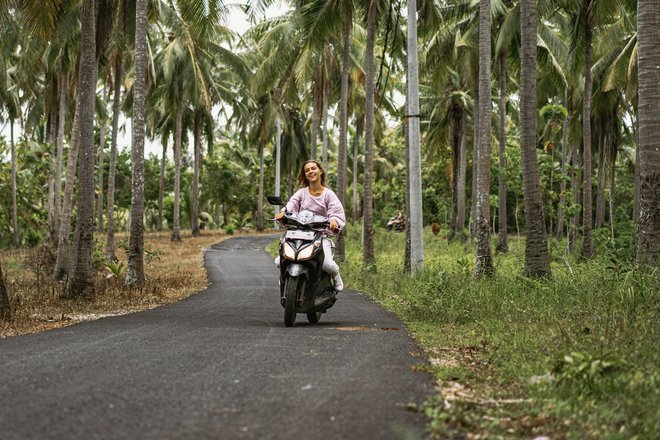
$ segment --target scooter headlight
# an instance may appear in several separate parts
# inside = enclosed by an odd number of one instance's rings
[[[314,246],[310,244],[298,252],[298,260],[307,260],[311,258],[315,248]]]
[[[291,245],[285,242],[284,244],[283,242],[283,251],[284,257],[291,260],[295,260],[295,251]]]

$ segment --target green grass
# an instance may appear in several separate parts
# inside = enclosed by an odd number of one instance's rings
[[[429,400],[425,410],[432,417],[431,428],[439,435],[450,435],[453,431],[478,433],[488,438],[527,438],[537,435],[548,435],[554,438],[654,438],[660,430],[660,380],[658,350],[659,336],[660,274],[635,270],[628,257],[633,254],[612,247],[600,249],[602,256],[584,262],[571,255],[563,255],[562,243],[553,243],[552,280],[534,280],[522,276],[524,240],[511,239],[509,254],[494,255],[495,276],[477,281],[472,275],[475,257],[472,247],[462,243],[448,243],[444,236],[425,235],[425,269],[414,277],[402,276],[404,235],[379,230],[375,239],[377,266],[366,268],[362,264],[362,250],[359,243],[359,226],[349,228],[346,261],[340,265],[347,286],[367,292],[404,321],[431,361],[421,368],[430,370],[440,382],[440,394]],[[464,390],[454,396],[456,387]]]

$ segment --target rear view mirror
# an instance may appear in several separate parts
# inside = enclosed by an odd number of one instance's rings
[[[272,205],[284,205],[284,204],[280,196],[267,196],[267,201]]]

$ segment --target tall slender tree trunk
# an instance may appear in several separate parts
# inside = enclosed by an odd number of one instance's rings
[[[532,277],[551,277],[550,260],[546,234],[536,151],[536,129],[537,107],[536,91],[537,29],[537,19],[536,0],[521,0],[521,77],[520,81],[521,97],[520,102],[521,124],[521,154],[525,217],[527,229],[527,236],[525,250],[525,262],[524,275]]]
[[[263,141],[260,141],[259,148],[259,171],[258,194],[257,219],[257,223],[256,227],[259,232],[264,230],[264,208],[263,204],[264,196],[264,164],[265,146]]]
[[[80,111],[81,100],[77,99],[73,122],[71,145],[68,153],[65,185],[60,218],[60,226],[58,234],[58,244],[56,262],[54,272],[54,278],[57,280],[62,280],[68,272],[69,267],[69,238],[71,223],[71,219],[73,200],[73,193],[75,182],[75,171],[77,166],[80,134]]]
[[[96,207],[97,219],[97,233],[102,234],[104,230],[103,217],[104,182],[104,167],[105,153],[104,149],[105,143],[105,122],[99,119],[99,137],[98,160],[97,205]]]
[[[605,172],[606,152],[608,141],[608,135],[603,133],[600,136],[600,147],[598,157],[596,205],[596,215],[595,228],[598,229],[603,227],[605,220]]]
[[[566,200],[565,194],[566,190],[566,181],[567,159],[568,129],[568,117],[564,119],[562,126],[562,144],[561,167],[560,196],[560,198],[557,216],[557,240],[563,236],[564,226],[564,212]]]
[[[82,26],[81,31],[80,80],[79,90],[80,112],[80,129],[78,171],[78,187],[76,201],[77,212],[76,217],[75,243],[73,249],[73,258],[63,297],[87,296],[94,293],[94,278],[92,263],[94,220],[94,111],[96,92],[97,73],[96,50],[96,0],[84,0],[81,13]]]
[[[133,141],[131,156],[133,166],[132,181],[132,190],[129,249],[128,254],[128,265],[125,284],[134,287],[142,285],[144,278],[144,150],[145,124],[145,104],[147,61],[147,0],[136,0],[135,55],[135,79],[133,87],[134,94],[133,103],[132,137]]]
[[[111,145],[108,176],[107,203],[107,234],[105,255],[107,261],[113,261],[117,260],[115,253],[114,222],[114,209],[115,187],[117,152],[118,130],[118,125],[120,113],[120,105],[122,77],[122,58],[117,54],[115,61],[115,72],[114,85],[112,130]]]
[[[167,159],[167,143],[163,143],[162,148],[160,165],[159,184],[158,209],[157,231],[162,231],[163,229],[164,207],[163,206],[164,199],[165,181],[165,175]]]
[[[275,158],[275,176],[274,195],[278,197],[280,196],[281,176],[281,120],[277,117],[276,124],[276,132],[275,147],[276,151]],[[280,206],[274,206],[274,216],[280,211]],[[279,230],[279,223],[277,221],[274,226],[275,230]]]
[[[450,241],[459,235],[459,229],[457,224],[458,208],[458,204],[457,200],[458,192],[457,188],[458,182],[459,154],[461,138],[461,109],[457,104],[453,106],[452,113],[451,136],[451,194],[451,206],[450,229],[448,237]]]
[[[408,93],[408,116],[410,160],[409,170],[410,180],[410,222],[408,226],[411,231],[411,272],[420,272],[424,266],[423,220],[422,209],[422,184],[421,171],[419,91],[417,41],[417,13],[416,0],[408,0],[408,26],[407,53],[408,67],[407,71]]]
[[[405,197],[405,243],[403,269],[403,273],[408,274],[412,274],[411,255],[411,245],[410,214],[410,197]],[[405,161],[406,165],[405,172],[405,194],[410,194],[410,153],[409,118],[404,118],[403,123],[404,148],[405,154]],[[408,104],[407,100],[409,96],[406,96],[404,107],[407,113]]]
[[[499,145],[499,174],[498,178],[499,218],[498,239],[496,251],[500,253],[505,253],[509,251],[508,240],[507,211],[507,203],[506,196],[507,192],[506,179],[506,129],[505,125],[506,121],[506,82],[507,78],[505,62],[505,54],[501,53],[498,58],[499,64],[499,103],[498,107],[499,113],[498,141]]]
[[[585,67],[584,71],[585,79],[582,122],[583,134],[583,239],[581,251],[582,258],[591,258],[593,255],[593,247],[591,234],[592,226],[592,184],[591,180],[592,170],[591,127],[591,95],[592,91],[591,56],[592,33],[591,24],[591,12],[585,14]],[[585,8],[591,11],[591,0],[584,0]]]
[[[490,93],[491,77],[491,31],[490,0],[480,0],[479,56],[479,149],[479,162],[477,180],[477,219],[475,227],[476,245],[476,260],[474,272],[476,277],[491,275],[494,271],[490,243],[490,191],[491,105]]]
[[[362,135],[363,127],[361,123],[356,123],[356,132],[353,141],[353,163],[352,200],[352,216],[353,222],[357,222],[361,216],[360,213],[360,200],[358,188],[359,154],[359,146]]]
[[[342,35],[342,63],[340,95],[339,110],[339,140],[337,156],[337,196],[343,207],[346,203],[347,175],[347,159],[348,137],[348,100],[350,64],[350,39],[352,28],[352,17],[345,17]],[[338,262],[345,259],[345,228],[337,238],[337,242],[335,258]]]
[[[181,169],[181,159],[182,139],[184,108],[183,104],[181,102],[177,111],[176,120],[174,152],[174,165],[175,169],[174,188],[173,221],[171,237],[171,241],[181,241],[180,230],[180,191]]]
[[[328,111],[329,89],[328,91],[329,84],[329,80],[324,80],[323,93],[323,100],[322,123],[322,165],[323,169],[327,170],[328,154],[329,135],[328,130]]]
[[[634,223],[639,223],[640,194],[641,180],[641,176],[640,172],[641,168],[640,157],[640,151],[639,124],[639,117],[633,123],[633,127],[638,127],[635,131],[637,144],[635,151],[635,163],[634,186],[633,216]],[[638,103],[639,101],[639,92],[638,94]]]
[[[615,236],[615,194],[616,196],[615,187],[616,163],[616,153],[617,149],[616,145],[613,145],[613,157],[611,162],[610,173],[609,178],[610,176],[609,188],[610,192],[609,201],[609,218],[611,233],[611,241],[614,242]]]
[[[582,145],[574,145],[572,153],[572,184],[571,184],[573,195],[573,204],[577,206],[581,204],[581,198],[582,194],[581,189],[581,178],[582,174],[581,167],[582,162],[581,161],[582,155],[580,149]],[[568,235],[569,239],[568,247],[571,251],[578,237],[580,225],[580,216],[578,212],[571,218],[571,227]]]
[[[365,108],[365,156],[364,173],[363,234],[364,238],[363,253],[363,261],[365,265],[375,264],[373,213],[373,155],[374,133],[374,103],[375,95],[374,58],[375,32],[378,3],[376,0],[370,0],[368,5],[367,20],[367,37],[365,55],[365,93],[366,97]]]
[[[473,117],[473,141],[472,164],[471,200],[469,227],[469,241],[474,241],[476,233],[477,205],[477,187],[478,185],[477,180],[479,172],[479,118],[479,110],[480,105],[479,88],[477,83],[475,91]]]
[[[20,235],[18,225],[17,186],[17,168],[16,151],[14,139],[14,120],[10,118],[10,144],[11,166],[11,183],[12,205],[12,232],[14,245],[15,249],[20,247]]]
[[[640,201],[636,261],[639,266],[657,267],[660,265],[660,120],[658,116],[660,112],[660,2],[653,0],[638,0],[638,43],[639,123],[640,177],[641,181],[640,192]]]
[[[312,121],[310,147],[310,159],[316,160],[317,156],[317,146],[319,122],[319,105],[322,98],[322,72],[319,67],[317,72],[313,89],[312,117]]]
[[[48,132],[49,142],[53,147],[53,151],[49,156],[48,165],[49,169],[48,184],[48,241],[49,245],[52,249],[56,249],[57,243],[57,234],[55,208],[56,204],[54,195],[55,185],[55,172],[57,164],[56,160],[57,140],[57,114],[53,106],[49,111],[48,122]],[[52,86],[57,88],[57,81],[53,81]]]
[[[199,236],[200,232],[199,225],[199,185],[201,161],[201,130],[202,126],[201,121],[202,112],[198,109],[195,113],[194,124],[194,148],[193,171],[193,183],[192,206],[192,217],[191,221],[192,225],[192,236]]]
[[[467,161],[467,144],[468,132],[467,109],[463,108],[461,112],[461,138],[459,151],[457,187],[457,209],[456,230],[459,234],[460,240],[465,240],[464,230],[465,226],[466,202],[466,183]]]
[[[61,182],[62,178],[63,164],[64,138],[68,90],[68,83],[65,73],[60,73],[59,78],[60,87],[58,113],[57,143],[55,173],[53,193],[54,198],[55,232],[54,240],[56,244],[58,241],[61,219],[62,203]]]

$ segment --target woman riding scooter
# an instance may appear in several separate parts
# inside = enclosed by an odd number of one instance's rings
[[[276,221],[284,217],[285,212],[298,212],[307,210],[319,215],[329,218],[329,227],[327,234],[337,235],[346,223],[344,208],[335,193],[325,185],[326,179],[326,174],[321,165],[315,160],[309,160],[304,163],[298,176],[298,183],[300,188],[290,199],[280,213],[275,216]],[[322,243],[324,254],[323,270],[332,276],[334,283],[335,291],[343,291],[343,282],[340,275],[338,266],[333,259],[331,240],[326,236]],[[279,268],[279,256],[275,261]]]

